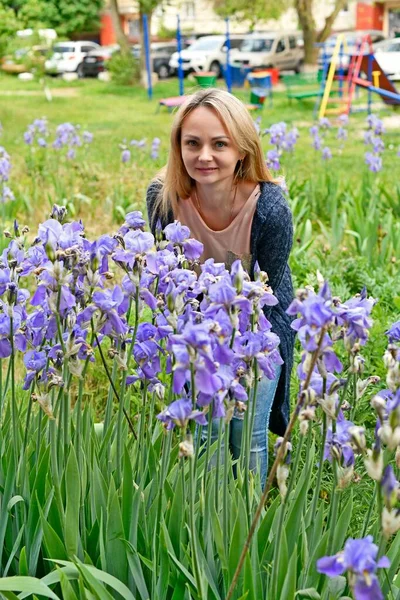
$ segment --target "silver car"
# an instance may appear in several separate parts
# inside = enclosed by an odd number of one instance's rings
[[[235,53],[233,64],[245,67],[256,68],[262,67],[269,68],[276,68],[280,70],[293,70],[297,73],[301,71],[304,60],[304,46],[302,36],[297,32],[290,33],[268,32],[263,33],[254,33],[247,35],[241,46],[239,52]]]

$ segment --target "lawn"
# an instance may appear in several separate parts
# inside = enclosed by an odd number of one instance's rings
[[[147,185],[166,161],[172,113],[158,106],[159,99],[179,94],[176,78],[156,84],[152,101],[143,89],[117,86],[95,80],[48,81],[54,98],[48,103],[38,82],[22,83],[12,76],[0,75],[0,145],[8,153],[11,166],[8,180],[0,173],[0,194],[8,186],[16,199],[2,204],[2,226],[14,240],[2,256],[2,278],[16,277],[35,299],[23,306],[22,295],[14,304],[12,288],[2,282],[0,398],[0,553],[1,575],[32,575],[66,598],[130,598],[126,589],[142,600],[225,599],[253,515],[261,495],[260,480],[247,477],[245,459],[241,459],[237,481],[228,469],[207,470],[209,452],[186,459],[178,442],[191,444],[188,424],[167,433],[153,416],[176,399],[164,357],[175,352],[162,337],[155,342],[146,329],[169,315],[172,295],[165,281],[149,276],[146,252],[137,251],[139,269],[113,259],[117,241],[109,237],[105,247],[100,236],[114,233],[123,225],[119,238],[131,235],[124,216],[132,210],[144,210]],[[313,121],[313,100],[289,103],[283,88],[274,93],[273,106],[254,114],[266,155],[276,175],[285,175],[295,232],[290,264],[296,289],[317,290],[317,300],[330,312],[329,330],[343,367],[334,377],[347,419],[362,427],[368,449],[373,447],[376,419],[370,400],[388,381],[394,396],[399,390],[397,363],[383,358],[388,342],[385,332],[400,316],[400,178],[400,113],[374,101],[375,121],[366,122],[366,113],[354,112],[347,123]],[[387,598],[399,598],[400,537],[380,531],[381,510],[397,510],[397,499],[369,477],[367,448],[358,445],[322,405],[336,395],[317,349],[304,351],[297,342],[295,359],[314,360],[323,382],[307,436],[293,430],[292,478],[285,501],[274,484],[234,598],[296,598],[315,598],[345,598],[354,593],[355,580],[336,577],[331,584],[314,569],[317,558],[341,550],[347,537],[371,535],[393,563],[388,578],[379,577]],[[68,220],[83,221],[88,238],[99,240],[92,246],[81,247],[82,239],[65,226],[68,253],[59,243],[60,226],[40,230],[40,240],[34,242],[38,225],[47,219],[54,204],[67,208]],[[158,387],[152,388],[140,370],[156,347],[161,353]],[[119,311],[117,321],[107,295],[114,283],[129,286],[129,306],[123,304],[118,291],[112,301]],[[386,465],[399,465],[399,456],[386,430],[385,452],[376,450]],[[292,378],[292,408],[298,401],[299,380],[295,369]],[[52,571],[47,559],[70,560],[60,571]],[[321,277],[330,283],[335,302],[324,296]],[[321,453],[327,435],[332,451],[329,463]],[[364,289],[377,303],[357,298],[342,304]],[[356,454],[354,464],[345,464],[343,448]],[[53,598],[44,588],[32,583],[31,592]],[[359,315],[363,322],[353,335],[348,331]],[[390,419],[391,434],[400,419],[394,410]],[[14,219],[31,230],[23,235],[14,226]],[[154,306],[143,288],[153,291],[159,302]],[[240,99],[249,100],[249,90],[234,90]],[[222,433],[221,439],[211,451],[220,457]],[[143,345],[135,345],[135,335],[143,335]],[[140,378],[131,388],[127,375]],[[366,97],[359,96],[356,109],[365,104]],[[326,331],[313,324],[314,336]],[[344,305],[352,316],[339,316]],[[186,79],[186,93],[196,88]],[[110,259],[105,269],[99,257]],[[29,382],[22,390],[24,373]]]

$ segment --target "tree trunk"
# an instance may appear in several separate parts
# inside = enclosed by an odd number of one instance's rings
[[[295,0],[295,6],[298,16],[300,26],[303,32],[305,57],[304,58],[304,63],[314,65],[316,62],[318,54],[318,50],[315,46],[317,32],[312,10],[313,0]]]
[[[325,41],[329,36],[331,32],[334,22],[339,13],[342,9],[346,3],[346,0],[336,0],[334,8],[331,14],[326,18],[324,28],[317,34],[317,41],[321,43]]]
[[[328,38],[331,33],[334,23],[341,9],[345,6],[346,0],[336,0],[334,7],[330,15],[326,17],[324,26],[320,32],[317,32],[315,22],[313,16],[313,0],[295,0],[295,6],[298,16],[300,26],[303,32],[304,40],[305,64],[316,64],[319,50],[315,46],[316,42],[322,43]]]
[[[128,39],[123,30],[120,17],[117,0],[110,0],[110,8],[112,20],[113,25],[117,41],[120,47],[121,54],[129,54],[130,51]]]

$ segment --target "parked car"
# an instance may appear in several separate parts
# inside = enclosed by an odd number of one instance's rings
[[[82,66],[80,71],[82,77],[97,77],[101,71],[102,72],[106,69],[106,65],[107,61],[111,58],[112,54],[120,48],[118,44],[113,45],[105,46],[101,46],[99,49],[93,50],[83,57]]]
[[[226,55],[227,47],[226,36],[222,35],[217,35],[213,36],[204,36],[196,41],[187,49],[181,51],[182,64],[182,68],[185,75],[191,72],[212,71],[219,77],[222,73],[222,66],[226,61]],[[233,34],[230,38],[230,53],[233,58],[247,35]],[[178,70],[178,52],[171,55],[169,66],[175,74]]]
[[[392,80],[400,80],[400,37],[398,38],[391,39],[380,43],[375,46],[375,56],[380,66],[388,77]]]
[[[300,34],[296,32],[290,33],[266,32],[264,33],[254,33],[247,35],[233,61],[232,65],[239,65],[245,67],[258,68],[262,67],[269,68],[277,68],[280,70],[293,70],[297,73],[301,71],[304,60],[304,49],[303,40]]]
[[[86,41],[68,42],[61,42],[54,45],[52,55],[45,63],[45,68],[48,73],[53,74],[58,74],[68,72],[77,72],[78,76],[82,77],[82,67],[84,57],[90,52],[101,48],[96,42]]]
[[[169,64],[171,57],[177,50],[177,43],[173,41],[171,42],[155,42],[151,44],[151,54],[153,66],[153,72],[157,73],[160,79],[164,79],[168,77],[173,73]],[[133,53],[138,59],[140,56],[140,45],[135,45],[133,48]]]
[[[369,34],[373,45],[375,48],[375,44],[379,43],[386,38],[385,34],[379,30],[362,30],[358,31],[354,31],[344,32],[344,41],[342,54],[338,56],[337,69],[341,69],[345,73],[347,72],[352,55],[357,52],[358,47],[364,35]],[[339,33],[335,33],[328,37],[323,47],[320,48],[318,59],[318,63],[321,68],[324,64],[324,60],[327,60],[329,69],[329,67]],[[365,49],[369,53],[369,47]]]
[[[0,61],[2,70],[8,73],[17,74],[27,72],[31,72],[39,66],[42,66],[49,52],[49,47],[45,45],[34,45],[33,47],[21,48],[12,53],[5,56]]]

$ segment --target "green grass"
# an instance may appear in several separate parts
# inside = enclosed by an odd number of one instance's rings
[[[52,202],[67,204],[72,217],[82,217],[89,234],[109,233],[116,230],[124,212],[136,208],[143,209],[146,189],[149,182],[166,161],[170,128],[173,116],[164,108],[158,109],[158,99],[179,94],[176,78],[155,85],[153,99],[149,101],[145,90],[137,87],[130,88],[89,80],[68,83],[58,79],[50,79],[49,84],[54,94],[52,103],[46,100],[37,82],[22,83],[13,76],[0,75],[0,122],[3,127],[0,143],[10,154],[13,166],[10,184],[16,195],[16,201],[6,206],[3,225],[9,227],[14,217],[31,227],[30,236],[35,237],[37,223],[47,218]],[[384,378],[382,355],[386,346],[384,332],[392,322],[400,317],[400,282],[398,276],[398,263],[400,259],[399,230],[395,228],[399,221],[400,189],[396,180],[400,159],[395,153],[400,143],[400,131],[390,130],[385,135],[384,169],[378,174],[369,173],[364,164],[363,132],[366,114],[357,113],[351,116],[349,139],[341,153],[334,133],[327,134],[334,156],[327,165],[312,147],[308,131],[313,122],[313,100],[289,103],[283,90],[274,94],[272,109],[266,106],[260,114],[262,130],[281,120],[299,128],[300,138],[294,153],[283,157],[283,172],[288,180],[295,225],[295,236],[291,262],[295,287],[316,286],[318,270],[331,282],[333,293],[345,300],[365,285],[371,295],[379,300],[372,314],[375,322],[366,354],[365,376],[377,374]],[[46,115],[53,135],[56,125],[68,121],[92,132],[94,140],[88,151],[73,162],[55,161],[51,151],[47,158],[39,152],[29,159],[29,148],[23,143],[23,133],[33,120]],[[161,139],[160,159],[150,160],[148,149],[134,153],[131,163],[120,165],[121,142],[145,138],[149,142],[156,136]],[[96,406],[97,416],[102,417],[107,386],[105,374],[94,373],[84,398]],[[356,489],[354,500],[354,532],[358,529],[367,510],[372,486],[363,482]],[[372,388],[364,397],[357,412],[355,422],[364,424],[370,436],[373,424],[368,401],[374,392]],[[386,118],[397,114],[382,103],[378,115]],[[385,217],[393,214],[394,228],[390,231],[384,229]],[[323,482],[324,494],[332,487],[329,474]],[[234,91],[244,101],[249,98],[249,91]],[[190,81],[185,80],[186,93],[196,89]],[[298,381],[293,377],[293,400],[297,393]],[[263,148],[269,149],[268,137],[263,137]],[[382,249],[386,240],[391,242],[387,252]],[[378,207],[373,213],[373,199]],[[379,234],[374,246],[377,230]]]

